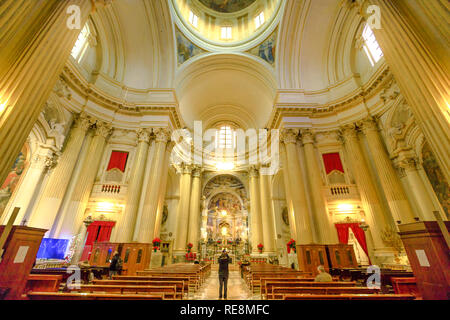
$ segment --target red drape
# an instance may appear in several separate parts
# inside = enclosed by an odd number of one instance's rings
[[[95,221],[90,224],[87,230],[87,236],[85,245],[81,259],[81,261],[85,261],[89,259],[92,249],[94,242],[109,242],[112,230],[116,222],[108,221]]]
[[[323,159],[327,175],[336,170],[340,171],[340,172],[344,173],[344,171],[341,159],[339,153],[330,153],[328,154],[323,154]]]
[[[371,263],[368,251],[366,239],[364,231],[359,225],[358,223],[343,223],[341,224],[335,224],[338,234],[339,242],[343,244],[348,244],[349,234],[349,229],[352,229],[352,231],[361,247],[369,259],[369,263]]]
[[[125,152],[113,151],[111,155],[110,161],[107,170],[108,171],[116,168],[123,172],[125,172],[128,156],[128,152]]]

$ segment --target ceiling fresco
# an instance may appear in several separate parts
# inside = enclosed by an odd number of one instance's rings
[[[199,0],[202,4],[211,9],[221,13],[232,13],[243,10],[244,9],[253,4],[256,0]]]

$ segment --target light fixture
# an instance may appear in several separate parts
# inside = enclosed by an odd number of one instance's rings
[[[114,204],[110,202],[101,202],[97,204],[97,211],[104,212],[112,212],[114,209]]]
[[[353,209],[353,205],[346,203],[342,203],[338,205],[337,206],[337,210],[341,213],[351,213]]]
[[[218,162],[216,165],[216,169],[219,171],[229,171],[234,169],[234,163],[232,162]]]
[[[222,210],[221,212],[222,216],[226,216],[227,215],[227,211],[226,210]]]

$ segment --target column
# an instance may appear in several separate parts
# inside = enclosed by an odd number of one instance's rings
[[[98,1],[82,0],[70,0],[66,1],[54,0],[45,1],[7,0],[0,3],[0,49],[0,108],[0,151],[0,181],[4,181],[17,155],[25,142],[60,74],[67,61],[81,29],[70,30],[67,26],[67,22],[70,16],[67,12],[68,5],[77,5],[80,9],[81,28],[86,21],[91,10]]]
[[[70,199],[66,207],[62,208],[62,215],[57,226],[55,227],[54,236],[58,238],[70,239],[71,237],[79,232],[84,216],[85,211],[95,180],[99,168],[107,138],[111,133],[112,130],[110,125],[106,123],[98,121],[95,125],[95,129],[94,136],[88,148],[86,157],[79,175],[76,179],[76,184]]]
[[[192,171],[192,184],[189,215],[188,242],[193,244],[193,252],[197,252],[199,239],[200,219],[200,215],[201,213],[200,208],[201,186],[201,179],[202,167],[194,167]]]
[[[81,258],[85,245],[87,238],[87,230],[89,226],[93,221],[91,217],[89,215],[83,222],[83,226],[81,226],[81,232],[78,237],[78,238],[80,242],[76,247],[74,254],[71,259],[71,264],[77,264]]]
[[[370,118],[363,121],[362,129],[367,139],[368,144],[384,194],[386,198],[393,217],[397,224],[402,224],[413,223],[415,220],[415,216],[411,207],[395,170],[381,139],[376,122]]]
[[[191,166],[184,163],[182,163],[180,169],[181,173],[180,182],[180,197],[177,210],[177,221],[175,237],[174,244],[174,255],[181,256],[185,254],[187,246],[187,231],[188,223],[189,207],[191,184]]]
[[[282,151],[281,156],[282,154],[283,164],[283,171],[282,171],[285,190],[286,199],[286,203],[288,211],[288,216],[291,238],[293,239],[297,239],[297,237],[295,221],[293,205],[292,196],[292,192],[289,179],[288,162],[287,160],[286,149],[284,145],[285,144],[281,144]]]
[[[25,177],[19,188],[15,193],[15,198],[9,203],[7,208],[8,212],[3,218],[0,224],[6,224],[10,217],[14,208],[19,206],[20,210],[15,222],[16,225],[23,224],[28,225],[29,215],[31,212],[33,202],[39,192],[44,177],[48,169],[50,169],[55,163],[55,157],[52,151],[48,150],[42,150],[42,146],[32,157],[30,166],[26,173]]]
[[[362,204],[365,214],[365,219],[370,228],[366,234],[371,235],[375,249],[384,248],[385,246],[381,237],[382,231],[386,229],[388,225],[384,217],[380,201],[371,177],[369,169],[361,149],[357,135],[356,127],[353,125],[349,125],[341,128],[341,136],[343,139],[347,156],[350,161],[353,173],[360,195]]]
[[[323,194],[323,182],[318,164],[318,160],[316,156],[316,152],[314,146],[314,134],[309,130],[302,130],[302,140],[304,146],[307,170],[309,177],[310,187],[313,206],[313,214],[316,218],[319,237],[322,244],[337,244],[338,242],[337,232],[335,227],[325,205],[325,200]]]
[[[258,250],[257,245],[263,242],[263,233],[261,211],[260,189],[259,184],[259,172],[256,167],[252,166],[249,171],[250,181],[250,196],[251,232],[252,238],[251,236],[252,254],[258,254]]]
[[[370,0],[365,1],[361,11],[366,14],[367,6],[372,4],[380,7],[381,21],[381,29],[373,29],[374,33],[401,91],[411,108],[417,121],[436,156],[447,180],[450,181],[450,125],[449,103],[450,91],[450,81],[448,73],[444,66],[448,66],[448,53],[442,54],[445,50],[440,43],[435,43],[436,37],[441,38],[439,33],[430,34],[428,27],[434,26],[436,22],[441,24],[439,28],[444,27],[441,32],[448,34],[449,26],[443,21],[448,21],[449,17],[448,8],[434,0],[424,1],[417,1],[418,5],[426,6],[425,10],[410,10],[409,6],[416,1],[400,1]],[[415,26],[420,21],[424,22],[425,28]],[[418,30],[427,34],[418,34]]]
[[[440,209],[435,207],[426,186],[419,173],[418,168],[418,162],[412,150],[403,150],[398,153],[397,164],[399,168],[403,173],[403,178],[406,182],[406,184],[411,193],[411,198],[417,210],[421,221],[434,221],[436,220],[432,211],[439,211],[444,221],[446,220],[445,216]]]
[[[161,190],[164,164],[167,144],[170,136],[168,130],[164,128],[154,130],[155,138],[155,149],[150,176],[144,198],[144,204],[140,219],[138,219],[138,223],[136,224],[134,238],[137,242],[146,243],[151,243],[154,238],[154,234],[157,214],[159,195]]]
[[[66,145],[64,148],[56,166],[53,170],[44,188],[36,208],[30,217],[29,226],[47,229],[51,228],[60,209],[75,167],[79,158],[80,152],[88,129],[92,123],[90,119],[85,113],[81,113],[76,118],[72,128]]]
[[[126,205],[123,215],[116,227],[116,242],[123,243],[132,242],[135,228],[140,197],[142,191],[145,169],[149,149],[150,137],[149,131],[145,129],[141,129],[137,131],[138,143],[132,171],[131,171],[127,194]]]
[[[313,242],[313,238],[310,219],[309,218],[307,201],[305,191],[304,180],[301,173],[298,152],[296,146],[298,134],[298,130],[288,129],[283,131],[283,135],[282,138],[286,148],[287,166],[287,172],[289,172],[288,180],[291,187],[292,203],[294,210],[295,221],[297,238],[295,238],[297,244],[310,244]]]
[[[260,181],[261,203],[261,209],[262,223],[264,252],[270,255],[276,254],[276,233],[274,212],[272,203],[271,188],[270,184],[272,176],[266,175],[260,173]]]

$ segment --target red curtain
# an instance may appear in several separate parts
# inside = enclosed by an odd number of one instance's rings
[[[87,230],[87,237],[85,245],[81,259],[81,261],[85,261],[89,259],[92,249],[94,242],[109,242],[112,230],[116,222],[106,221],[95,221],[90,224]]]
[[[326,171],[327,175],[336,170],[341,172],[344,173],[344,171],[343,167],[339,153],[330,153],[328,154],[323,154],[323,158]]]
[[[358,223],[343,223],[341,224],[335,224],[338,234],[339,242],[343,244],[348,244],[349,234],[349,229],[351,228],[358,242],[365,253],[369,259],[369,263],[371,263],[368,251],[366,239],[364,231],[359,225]]]
[[[116,168],[123,172],[125,172],[128,156],[128,152],[125,152],[113,151],[111,155],[110,161],[107,170],[108,171]]]

